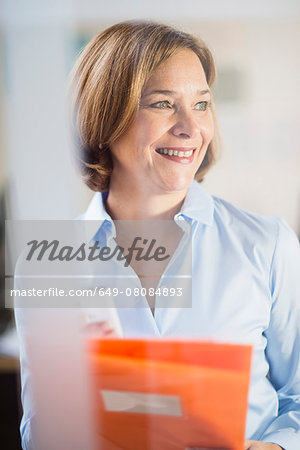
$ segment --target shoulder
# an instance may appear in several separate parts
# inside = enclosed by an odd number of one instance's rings
[[[275,284],[278,286],[282,284],[283,277],[287,274],[286,279],[293,280],[292,284],[295,285],[300,273],[300,248],[299,241],[295,233],[282,217],[266,216],[247,211],[234,205],[229,202],[217,197],[212,197],[214,202],[214,225],[222,244],[229,248],[234,252],[246,254],[262,270],[267,270],[269,274],[271,290],[273,293]]]
[[[260,259],[267,259],[271,268],[281,260],[284,261],[290,260],[290,264],[299,266],[300,252],[299,241],[295,233],[283,218],[272,216],[266,216],[251,212],[236,206],[227,201],[217,197],[212,197],[214,202],[214,225],[223,242],[230,243],[233,247],[242,249]]]
[[[245,238],[249,237],[255,240],[276,240],[281,228],[291,231],[291,230],[286,223],[281,217],[267,216],[248,211],[233,204],[221,198],[213,196],[214,206],[214,219],[216,226],[238,236],[242,236]]]
[[[200,223],[211,226],[225,237],[228,234],[243,238],[251,237],[254,239],[261,237],[276,236],[278,233],[278,228],[283,222],[280,217],[266,216],[248,211],[231,203],[219,197],[209,194],[199,183],[195,182],[191,186],[183,210],[188,216]]]

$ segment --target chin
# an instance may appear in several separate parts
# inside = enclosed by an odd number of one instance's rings
[[[190,186],[194,179],[193,175],[190,177],[174,177],[174,179],[164,180],[163,186],[165,191],[180,191],[187,190]]]

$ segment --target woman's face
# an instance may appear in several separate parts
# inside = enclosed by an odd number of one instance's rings
[[[158,67],[144,86],[139,109],[130,127],[111,147],[114,168],[111,177],[111,181],[118,180],[118,185],[125,183],[132,188],[145,190],[149,193],[159,193],[186,190],[191,183],[197,170],[202,162],[214,132],[212,113],[210,107],[210,92],[202,65],[196,54],[190,50],[184,49],[178,51]]]

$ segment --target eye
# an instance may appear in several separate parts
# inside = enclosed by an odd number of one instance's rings
[[[150,106],[154,108],[163,109],[168,109],[172,107],[172,106],[169,101],[165,100],[166,101],[160,101],[155,103],[151,105]]]
[[[209,102],[207,101],[200,101],[202,102],[198,102],[195,106],[195,109],[201,111],[205,111],[207,110],[209,106]]]

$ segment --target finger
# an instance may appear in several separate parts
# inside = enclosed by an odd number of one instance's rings
[[[108,321],[102,321],[100,322],[94,322],[86,325],[85,328],[85,332],[89,335],[99,336],[104,337],[110,337],[117,336],[114,330]]]
[[[246,440],[244,444],[244,450],[249,450],[251,449],[251,445],[255,442],[252,440]]]

